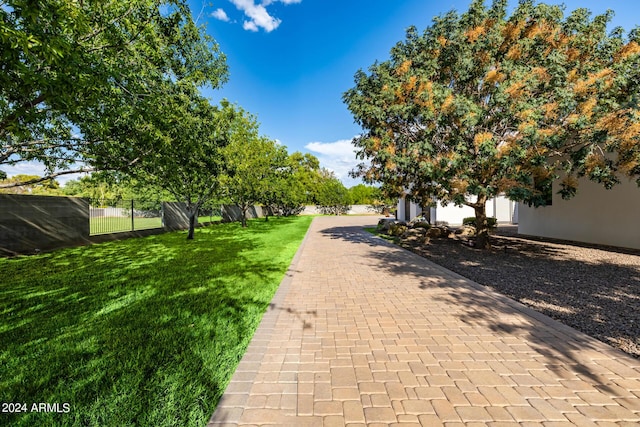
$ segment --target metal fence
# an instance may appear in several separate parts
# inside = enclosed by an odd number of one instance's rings
[[[90,235],[124,232],[157,228],[163,228],[162,217],[162,206],[160,201],[134,200],[119,200],[113,201],[92,199],[90,202]]]
[[[198,218],[198,223],[203,223],[219,221],[222,219],[222,213],[223,209],[222,205],[216,204],[210,204],[204,206],[199,209]]]

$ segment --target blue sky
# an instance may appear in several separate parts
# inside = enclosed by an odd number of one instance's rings
[[[431,23],[432,18],[453,9],[462,12],[467,10],[470,0],[252,0],[190,0],[192,11],[207,28],[207,32],[214,37],[227,57],[230,70],[230,81],[220,90],[205,92],[214,103],[225,97],[258,117],[263,134],[284,144],[290,152],[297,151],[309,152],[319,157],[323,166],[333,169],[348,187],[357,183],[347,175],[357,162],[350,140],[361,131],[342,101],[342,94],[354,85],[353,77],[358,68],[366,69],[377,60],[386,60],[393,45],[404,39],[406,28],[413,24],[421,31]],[[597,15],[611,8],[616,12],[612,24],[629,30],[640,23],[640,7],[637,0],[607,1],[550,1],[551,4],[565,4],[567,12],[584,6]],[[517,0],[510,0],[510,7],[517,5]]]
[[[194,15],[219,44],[226,56],[230,71],[230,80],[219,90],[204,90],[214,104],[224,98],[236,103],[256,116],[261,125],[261,133],[284,144],[291,151],[309,152],[320,158],[322,165],[334,171],[347,187],[357,183],[347,174],[357,163],[350,140],[361,132],[342,101],[342,94],[354,85],[353,76],[358,69],[366,69],[377,60],[387,60],[391,47],[404,38],[406,28],[413,24],[421,31],[431,24],[432,18],[454,9],[461,13],[468,10],[469,0],[188,0]],[[597,15],[609,8],[616,12],[611,26],[621,26],[628,31],[640,23],[640,7],[637,0],[586,1],[565,0],[566,12],[585,6]],[[4,168],[10,176],[21,173],[42,174],[43,167],[30,163]],[[563,4],[559,1],[546,0],[547,4]],[[68,176],[58,180],[63,183],[74,176]],[[510,7],[517,5],[517,0],[509,0]]]

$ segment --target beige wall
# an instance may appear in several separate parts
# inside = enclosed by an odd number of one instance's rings
[[[579,182],[578,194],[570,200],[564,200],[557,194],[558,186],[554,184],[552,205],[538,208],[529,207],[523,204],[519,205],[519,233],[528,235],[631,248],[640,249],[640,189],[634,182],[624,181],[610,190],[584,179]]]
[[[242,214],[240,209],[232,205],[223,205],[223,221],[240,221]],[[351,205],[347,215],[377,215],[377,213],[371,209],[371,205]],[[322,213],[321,209],[314,205],[307,205],[299,215],[321,215]],[[258,218],[264,216],[263,208],[260,206],[254,206],[249,209],[249,211],[246,218]]]
[[[377,213],[370,209],[370,205],[350,205],[350,210],[346,213],[349,215],[373,215]],[[321,214],[321,210],[317,206],[309,205],[299,214],[302,215],[316,215]]]

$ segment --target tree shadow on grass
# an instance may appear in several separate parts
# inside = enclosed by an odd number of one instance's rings
[[[243,354],[287,267],[289,261],[274,257],[274,239],[263,240],[260,235],[274,229],[272,225],[245,231],[229,227],[229,232],[200,230],[194,241],[186,241],[183,233],[173,233],[56,252],[39,256],[3,260],[0,266],[0,311],[3,315],[0,324],[0,402],[68,402],[73,406],[70,414],[40,413],[3,415],[1,422],[19,425],[203,425],[207,422],[231,375]]]
[[[517,296],[540,301],[539,306],[557,314],[560,319],[574,319],[578,325],[585,324],[592,336],[598,337],[597,326],[601,318],[609,313],[611,303],[625,308],[624,312],[631,325],[640,325],[640,301],[639,297],[640,269],[632,266],[615,264],[602,260],[591,260],[589,264],[569,258],[562,247],[532,247],[527,250],[510,246],[506,257],[504,251],[485,252],[466,247],[457,242],[430,252],[428,257],[447,268],[481,283],[478,272],[485,271],[486,284],[513,298],[509,293],[491,284],[506,283],[518,291]],[[561,326],[549,328],[546,324],[552,321],[501,296],[497,296],[459,276],[433,267],[421,257],[407,251],[399,251],[397,246],[356,227],[333,227],[323,232],[332,239],[340,239],[356,244],[365,244],[372,248],[369,255],[374,268],[393,275],[406,274],[414,276],[418,287],[424,290],[439,288],[433,299],[452,305],[456,316],[463,322],[472,325],[484,325],[497,334],[507,334],[523,338],[535,353],[544,356],[549,369],[563,369],[568,366],[591,382],[607,389],[610,385],[608,381],[596,374],[592,360],[581,355],[592,349],[591,355],[599,353],[605,347],[569,333]],[[601,286],[582,286],[571,277],[587,276]],[[638,342],[638,327],[625,330],[631,340]],[[580,298],[581,292],[590,298]],[[612,323],[620,319],[606,319]],[[581,306],[580,301],[589,301]]]

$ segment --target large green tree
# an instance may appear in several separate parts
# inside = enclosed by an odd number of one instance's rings
[[[7,188],[0,187],[0,194],[21,194],[44,195],[57,196],[63,194],[57,181],[53,180],[49,180],[43,181],[39,175],[33,175],[19,174],[11,177],[10,178],[0,179],[0,185],[3,184],[7,185]],[[32,182],[32,184],[23,184],[26,182]]]
[[[363,184],[358,184],[349,188],[349,195],[351,203],[358,205],[371,204],[376,200],[380,198],[380,190],[376,187]]]
[[[317,204],[320,184],[322,180],[320,162],[318,158],[308,153],[294,152],[289,157],[288,161],[292,180],[296,185],[295,189],[301,203],[309,205]]]
[[[273,172],[263,187],[263,193],[260,201],[265,209],[266,207],[265,218],[267,220],[270,213],[279,216],[290,216],[299,214],[304,208],[307,198],[308,191],[304,181],[303,169],[297,160],[305,158],[298,152],[288,155],[285,146],[278,146],[278,155],[277,160],[274,164]]]
[[[97,174],[84,176],[78,179],[66,182],[62,190],[64,194],[68,196],[88,198],[91,202],[92,206],[102,207],[114,202],[124,199],[125,190],[123,186],[115,184],[110,180],[104,180]]]
[[[60,192],[66,196],[82,197],[90,199],[92,206],[107,206],[108,204],[124,200],[135,200],[135,204],[139,209],[146,210],[156,209],[161,201],[172,201],[176,199],[169,193],[156,187],[146,185],[136,180],[125,176],[108,173],[97,172],[74,180],[67,181]]]
[[[476,0],[464,14],[452,12],[439,17],[421,34],[414,28],[408,29],[406,39],[391,49],[391,59],[371,65],[368,73],[357,71],[355,86],[344,94],[344,101],[365,132],[354,140],[360,159],[368,159],[354,172],[368,182],[380,182],[388,194],[409,192],[410,197],[426,205],[435,197],[442,202],[470,206],[475,210],[477,230],[476,246],[486,248],[490,246],[485,208],[488,199],[502,193],[537,206],[545,204],[555,179],[560,178],[563,197],[569,197],[576,192],[576,177],[585,175],[609,188],[623,175],[637,178],[640,174],[640,116],[637,97],[640,80],[640,48],[637,30],[627,36],[618,28],[606,33],[611,13],[592,18],[587,10],[579,9],[564,17],[563,8],[522,0],[508,18],[506,0],[495,0],[490,7]]]
[[[221,184],[222,196],[240,209],[242,227],[246,227],[248,212],[251,207],[260,203],[267,205],[274,205],[279,198],[283,197],[283,175],[286,171],[287,152],[285,147],[277,145],[274,141],[259,134],[259,126],[255,117],[243,112],[232,125],[229,144],[223,149],[223,156],[225,167],[225,172],[221,177]]]
[[[0,161],[0,166],[35,160],[44,163],[47,172],[43,179],[79,171],[102,170],[126,170],[154,149],[151,143],[159,139],[150,137],[135,140],[127,130],[135,129],[142,133],[153,115],[160,114],[153,106],[164,95],[167,85],[178,82],[217,87],[227,79],[225,60],[216,43],[194,24],[186,0],[140,0],[133,2],[125,0],[100,1],[52,0],[6,0],[0,8]]]
[[[319,183],[317,189],[316,202],[322,213],[337,215],[349,212],[351,201],[349,191],[337,177],[334,172],[324,168],[319,171]]]
[[[239,122],[244,116],[239,108],[223,100],[220,107],[212,106],[209,101],[190,88],[180,88],[174,85],[174,92],[168,92],[155,107],[160,113],[158,117],[162,119],[154,123],[146,123],[154,129],[150,133],[155,139],[152,143],[153,151],[140,159],[136,167],[128,174],[143,184],[154,186],[171,194],[175,199],[185,204],[189,220],[189,228],[187,239],[193,239],[196,222],[200,208],[220,192],[220,177],[225,170],[223,150],[231,141]]]

